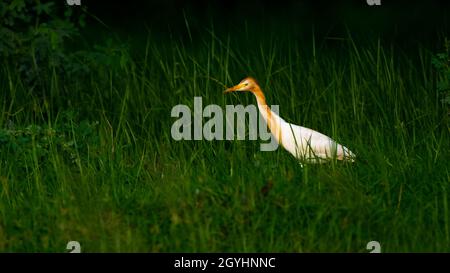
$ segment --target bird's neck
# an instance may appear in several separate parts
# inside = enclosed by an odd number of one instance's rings
[[[255,96],[257,100],[258,104],[258,106],[267,106],[267,105],[264,93],[262,91],[259,86],[256,86],[252,91],[252,92]]]
[[[255,96],[257,101],[259,111],[266,122],[271,132],[279,143],[281,143],[281,135],[282,137],[281,130],[281,119],[277,114],[273,112],[267,104],[266,101],[264,94],[260,88],[259,86],[256,86],[252,92]]]

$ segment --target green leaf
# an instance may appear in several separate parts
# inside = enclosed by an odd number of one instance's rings
[[[18,10],[18,11],[22,10],[25,6],[25,1],[23,0],[13,0],[9,6],[9,10]]]
[[[52,13],[53,9],[54,3],[50,2],[49,3],[43,4],[41,3],[36,6],[36,10],[39,15],[43,13],[48,15]]]

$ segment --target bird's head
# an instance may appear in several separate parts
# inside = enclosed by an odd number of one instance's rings
[[[224,92],[227,93],[238,91],[248,91],[253,92],[258,86],[258,85],[255,79],[251,77],[248,77],[244,79],[238,84],[225,90]]]

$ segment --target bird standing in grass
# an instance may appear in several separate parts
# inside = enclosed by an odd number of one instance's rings
[[[295,157],[302,162],[311,163],[324,163],[331,159],[335,158],[339,160],[350,161],[354,161],[355,155],[347,148],[339,144],[329,137],[311,129],[288,123],[274,112],[270,108],[267,104],[263,92],[254,78],[247,77],[238,84],[225,90],[225,93],[240,91],[248,91],[254,94],[257,100],[258,108],[268,127],[278,143],[280,144]]]

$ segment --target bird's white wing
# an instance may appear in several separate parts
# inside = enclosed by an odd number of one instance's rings
[[[353,161],[354,155],[349,149],[337,143],[329,137],[323,134],[308,128],[288,123],[277,114],[270,110],[270,116],[265,106],[264,108],[259,102],[258,105],[261,114],[266,122],[269,121],[271,131],[279,143],[296,158],[312,163],[319,163],[324,162],[331,158],[336,158],[342,160],[349,160]]]
[[[308,128],[285,122],[281,117],[280,119],[281,133],[282,141],[281,143],[284,148],[297,158],[312,162],[321,162],[324,160],[336,157],[337,159],[342,159],[354,156],[347,148],[337,143],[329,137],[323,134]]]

